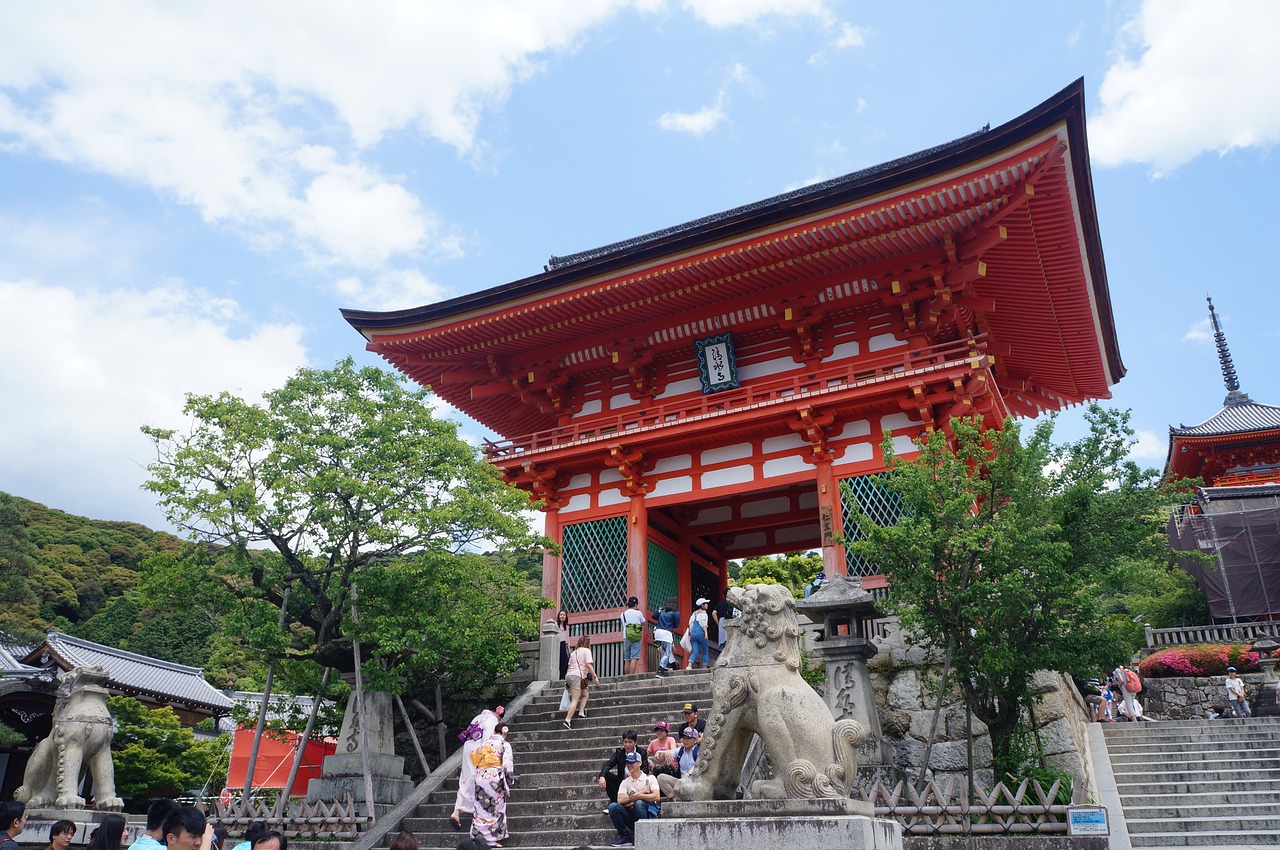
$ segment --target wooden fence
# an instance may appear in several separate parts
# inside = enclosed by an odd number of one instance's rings
[[[902,824],[904,831],[914,835],[955,834],[1043,834],[1066,833],[1068,805],[1055,802],[1059,792],[1064,790],[1061,781],[1056,781],[1047,789],[1038,782],[1025,780],[1013,790],[1000,782],[989,792],[975,786],[973,799],[969,800],[967,781],[949,778],[945,783],[929,782],[918,793],[910,782],[899,782],[891,790],[878,782],[859,797],[875,806],[876,816],[895,820]]]
[[[1147,649],[1154,649],[1163,647],[1193,644],[1227,644],[1252,643],[1263,637],[1280,638],[1280,623],[1272,621],[1230,624],[1208,625],[1155,629],[1148,626],[1145,631]]]
[[[359,812],[357,805],[349,795],[345,801],[325,802],[291,802],[284,807],[284,811],[277,813],[277,802],[267,798],[234,799],[224,804],[218,797],[205,801],[202,807],[208,812],[210,823],[224,826],[232,835],[241,835],[252,821],[261,821],[271,829],[279,830],[288,838],[344,839],[353,840],[370,819]]]

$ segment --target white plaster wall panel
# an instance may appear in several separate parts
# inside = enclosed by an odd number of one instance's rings
[[[753,467],[748,464],[703,472],[701,476],[701,488],[706,489],[749,482],[754,480],[755,475]]]
[[[697,392],[701,392],[701,383],[700,378],[695,376],[691,378],[670,382],[661,393],[655,396],[656,401],[688,393]]]
[[[790,527],[779,529],[775,532],[774,539],[779,544],[808,542],[818,540],[820,533],[817,523],[811,525]]]
[[[763,532],[755,532],[751,533],[738,535],[729,546],[730,549],[742,549],[759,547],[765,545],[768,540],[767,535]]]
[[[837,361],[841,359],[857,357],[861,352],[861,347],[857,340],[851,340],[837,344],[833,347],[831,355],[824,362],[830,362]]]
[[[766,479],[781,476],[812,469],[800,456],[790,456],[767,461],[763,465],[763,474]]]
[[[784,497],[744,502],[741,507],[742,518],[748,518],[766,516],[791,512],[790,500]]]
[[[871,422],[865,420],[858,420],[847,423],[839,433],[834,438],[835,441],[867,436],[871,434]]]
[[[797,368],[797,364],[790,357],[779,357],[751,363],[739,364],[738,371],[740,380],[744,381],[757,378],[779,375]]]
[[[647,496],[656,497],[690,493],[693,488],[693,480],[691,476],[677,476],[656,481]]]
[[[913,435],[901,435],[892,437],[892,443],[894,454],[902,456],[919,452],[913,441]]]
[[[610,410],[619,410],[639,404],[639,400],[632,398],[630,394],[625,392],[611,396],[610,401]]]
[[[809,447],[807,442],[800,434],[792,433],[787,435],[767,438],[762,443],[762,450],[764,454],[770,454]]]
[[[560,515],[586,510],[591,507],[591,499],[590,494],[580,494],[572,497],[565,502],[560,509]]]
[[[906,412],[898,412],[881,417],[880,423],[882,431],[888,431],[915,430],[920,423],[918,420],[912,420]]]
[[[799,510],[805,510],[816,509],[818,506],[818,494],[816,489],[814,490],[802,492],[799,496],[797,502]]]
[[[611,468],[607,468],[600,471],[599,476],[600,485],[603,485],[622,481],[622,475],[617,469]]]
[[[602,403],[599,397],[588,400],[584,402],[577,416],[587,416],[600,413],[602,409]]]
[[[619,490],[615,488],[608,488],[600,491],[598,498],[598,505],[602,507],[626,503],[630,502],[630,497],[624,494]]]
[[[655,464],[654,469],[654,474],[660,474],[673,471],[687,469],[691,466],[692,460],[691,456],[686,454],[659,459]]]
[[[572,477],[564,489],[571,490],[583,489],[591,486],[592,482],[592,476],[588,473],[584,473]]]
[[[885,350],[903,346],[907,344],[905,340],[899,339],[890,333],[875,335],[868,340],[868,351],[873,352]]]
[[[852,463],[872,460],[875,455],[875,448],[869,443],[855,443],[848,445],[840,459],[840,463]]]
[[[715,465],[719,463],[751,457],[753,450],[753,445],[749,443],[739,443],[707,450],[701,453],[701,463],[704,467]]]
[[[733,511],[732,506],[725,505],[701,510],[695,518],[689,524],[690,526],[711,524],[727,522],[733,520]]]

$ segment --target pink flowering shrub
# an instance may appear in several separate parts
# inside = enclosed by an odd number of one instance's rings
[[[1258,671],[1258,653],[1251,652],[1248,645],[1230,645],[1210,644],[1175,647],[1158,651],[1142,660],[1139,665],[1139,672],[1144,677],[1156,677],[1210,676],[1225,675],[1227,666],[1234,666],[1239,674]]]

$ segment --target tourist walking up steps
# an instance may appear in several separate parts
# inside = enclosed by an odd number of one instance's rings
[[[1135,701],[1136,694],[1142,690],[1142,685],[1137,673],[1121,664],[1113,671],[1112,676],[1121,692],[1124,704],[1124,714],[1130,718],[1136,718],[1139,713]]]
[[[679,669],[673,652],[674,632],[680,622],[680,613],[678,609],[678,600],[676,596],[670,596],[662,609],[653,611],[651,616],[655,623],[653,634],[654,640],[662,650],[657,677],[661,678],[672,669]]]
[[[632,596],[627,599],[627,606],[620,616],[623,627],[624,640],[623,645],[624,675],[634,674],[639,666],[641,650],[643,646],[645,622],[644,614],[639,610],[639,598]]]
[[[1241,717],[1246,718],[1251,717],[1251,711],[1246,698],[1243,680],[1237,676],[1236,667],[1227,667],[1227,677],[1224,683],[1226,690],[1228,710],[1233,717]]]
[[[695,609],[688,621],[688,631],[691,647],[689,661],[686,669],[709,666],[708,622],[708,598],[702,597],[695,601]]]
[[[484,841],[489,847],[501,847],[500,842],[510,837],[506,812],[507,802],[514,777],[511,746],[507,741],[509,726],[505,723],[498,723],[491,737],[480,746],[470,757],[475,768],[474,783],[474,815],[470,833],[473,838]]]
[[[591,681],[597,678],[588,635],[583,635],[578,638],[576,649],[570,654],[566,683],[570,696],[566,715],[563,724],[566,729],[572,729],[572,719],[576,710],[581,717],[586,718],[585,712],[588,696],[588,686]]]
[[[463,827],[460,817],[463,812],[474,813],[474,766],[470,757],[492,734],[505,710],[504,706],[499,705],[494,710],[485,709],[473,718],[467,729],[458,736],[463,743],[462,750],[463,755],[459,775],[459,786],[455,799],[455,806],[449,818],[450,825],[456,831],[461,831]]]

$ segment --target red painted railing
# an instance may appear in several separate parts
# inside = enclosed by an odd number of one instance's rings
[[[845,363],[800,374],[755,380],[737,389],[708,395],[686,396],[642,409],[629,409],[609,416],[586,419],[512,440],[486,441],[485,453],[492,460],[499,461],[527,453],[564,447],[580,442],[613,440],[697,420],[745,412],[785,402],[793,404],[797,401],[856,390],[960,365],[965,361],[985,357],[979,343],[986,337],[979,336],[975,341],[960,340],[915,350],[902,351],[879,358]]]

